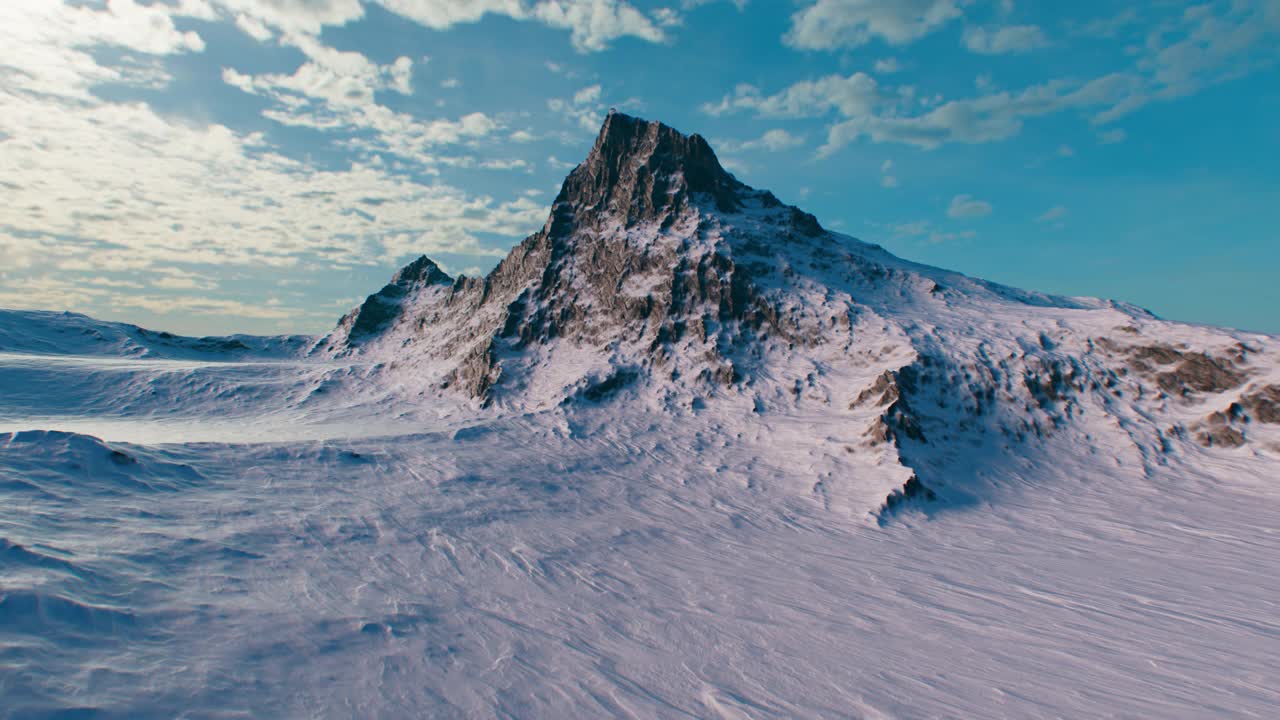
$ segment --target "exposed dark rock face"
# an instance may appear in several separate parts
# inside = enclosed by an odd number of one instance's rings
[[[1239,447],[1245,444],[1249,433],[1247,429],[1252,423],[1280,424],[1280,385],[1267,385],[1241,395],[1238,401],[1230,403],[1225,409],[1214,412],[1192,426],[1194,438],[1205,447]]]
[[[904,439],[926,444],[926,438],[908,400],[907,396],[916,390],[919,375],[915,365],[908,365],[893,371],[886,371],[868,388],[860,393],[850,408],[873,402],[876,407],[882,407],[883,411],[868,430],[867,435],[873,445],[890,442],[901,451]]]
[[[1214,358],[1204,353],[1193,352],[1183,354],[1181,360],[1174,369],[1159,373],[1156,377],[1161,389],[1172,394],[1185,395],[1195,392],[1219,392],[1240,386],[1247,376],[1236,368],[1227,360]]]
[[[1134,347],[1126,347],[1104,338],[1097,341],[1098,346],[1106,351],[1128,356],[1128,368],[1154,380],[1158,388],[1168,394],[1185,397],[1197,393],[1216,393],[1240,387],[1248,378],[1248,373],[1238,367],[1245,361],[1246,353],[1242,347],[1237,346],[1224,357],[1216,356],[1203,352],[1180,349],[1161,343]]]
[[[1280,424],[1280,385],[1267,385],[1254,392],[1243,395],[1240,401],[1243,410],[1255,421],[1271,424]]]
[[[936,499],[936,494],[921,482],[916,475],[912,475],[900,488],[893,491],[885,500],[879,514],[882,520],[896,511],[905,503],[912,500],[932,501]]]

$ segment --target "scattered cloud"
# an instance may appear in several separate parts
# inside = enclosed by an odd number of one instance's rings
[[[1001,91],[967,99],[942,102],[917,115],[890,112],[857,114],[828,128],[828,140],[820,151],[827,155],[864,135],[875,142],[894,142],[932,149],[951,142],[978,144],[1007,139],[1020,132],[1025,120],[1057,113],[1066,110],[1111,109],[1126,101],[1140,86],[1140,79],[1119,72],[1084,83],[1066,80],[1054,80],[1016,92]]]
[[[976,199],[966,193],[954,196],[948,207],[947,216],[954,219],[976,219],[990,215],[993,209],[990,203]]]
[[[1095,19],[1085,22],[1068,22],[1068,26],[1074,35],[1091,39],[1111,39],[1132,28],[1140,21],[1140,15],[1137,9],[1131,7],[1125,9],[1114,15]]]
[[[863,46],[875,38],[892,45],[906,45],[938,29],[962,15],[962,8],[969,0],[816,0],[792,15],[790,28],[782,40],[791,47],[808,50],[832,50]]]
[[[879,87],[875,79],[865,73],[857,72],[848,76],[830,75],[811,81],[800,81],[773,95],[764,96],[757,87],[749,84],[739,84],[731,95],[727,95],[718,103],[703,104],[702,110],[706,114],[717,116],[736,111],[751,111],[761,117],[786,117],[793,118],[816,117],[835,111],[847,117],[873,112],[880,99]]]
[[[602,95],[601,85],[595,84],[579,89],[570,99],[553,98],[547,102],[548,109],[553,112],[562,116],[585,131],[596,132],[603,122],[606,110],[601,101]]]
[[[1098,138],[1100,144],[1114,144],[1123,142],[1127,138],[1127,134],[1125,130],[1120,128],[1113,128],[1099,133]]]
[[[1059,205],[1051,208],[1036,218],[1036,222],[1041,223],[1046,223],[1061,219],[1068,214],[1068,210],[1063,206]]]
[[[487,15],[498,15],[569,31],[572,46],[580,52],[604,51],[616,40],[627,37],[658,43],[667,39],[662,29],[662,20],[671,20],[671,15],[662,12],[650,17],[623,0],[479,0],[311,0],[212,0],[218,5],[259,25],[275,28],[285,35],[305,34],[318,37],[325,26],[341,26],[364,17],[366,4],[376,4],[391,12],[431,29],[444,30],[457,25],[478,22]]]
[[[518,237],[541,224],[545,210],[527,197],[502,202],[442,184],[427,184],[375,162],[329,167],[283,154],[261,134],[162,113],[138,99],[105,100],[94,92],[102,84],[160,89],[170,81],[158,57],[204,50],[200,35],[176,28],[174,18],[213,18],[212,5],[195,2],[143,5],[125,0],[112,0],[102,9],[46,3],[0,3],[0,41],[6,49],[0,63],[0,186],[6,190],[6,209],[0,222],[0,256],[4,257],[0,306],[78,308],[98,313],[134,310],[246,318],[306,318],[295,308],[244,303],[214,280],[218,268],[235,267],[237,273],[278,273],[281,268],[354,266],[382,262],[398,253],[449,253],[476,258],[491,257],[500,252],[477,239],[480,235]],[[382,66],[357,53],[338,52],[309,37],[288,38],[307,60],[290,75],[227,73],[228,81],[273,101],[273,109],[302,119],[310,107],[317,126],[326,111],[336,124],[400,132],[373,136],[439,140],[490,133],[498,124],[480,114],[438,125],[391,113],[370,100],[376,92],[410,93],[412,63],[405,58]],[[93,51],[104,46],[127,51],[106,56]],[[257,31],[252,22],[237,22],[243,31]],[[179,268],[202,267],[205,273]]]
[[[247,92],[273,98],[293,116],[308,116],[317,112],[312,102],[337,113],[343,109],[372,105],[376,92],[388,90],[407,95],[412,93],[412,59],[403,55],[391,64],[379,65],[358,52],[336,50],[303,35],[290,41],[309,58],[291,74],[266,73],[257,75],[242,74],[233,68],[223,68],[223,78],[226,83]]]
[[[0,46],[6,49],[0,56],[0,75],[5,90],[87,101],[92,99],[89,87],[107,84],[153,88],[167,86],[170,77],[156,61],[159,56],[202,52],[205,46],[202,37],[195,32],[178,30],[173,21],[183,13],[204,12],[196,6],[141,5],[129,0],[113,0],[103,9],[65,5],[59,2],[0,2]],[[107,47],[140,54],[143,58],[125,57],[113,65],[103,65],[88,50],[95,47]]]
[[[929,220],[918,220],[892,226],[891,229],[896,237],[903,238],[917,238],[935,244],[964,239],[971,239],[977,236],[976,232],[972,230],[956,231],[946,231],[936,227]]]
[[[413,60],[405,55],[386,65],[372,62],[360,52],[334,50],[309,36],[292,36],[287,42],[301,50],[308,59],[291,74],[269,73],[249,75],[232,68],[223,68],[222,75],[224,82],[245,92],[266,98],[273,103],[261,114],[282,125],[308,128],[337,134],[335,144],[367,153],[388,153],[412,164],[429,167],[448,160],[433,155],[434,148],[485,138],[502,128],[499,122],[483,113],[473,112],[455,119],[443,118],[424,120],[407,113],[395,111],[377,101],[378,93],[393,92],[403,95],[412,95]]]
[[[0,182],[6,184],[9,206],[23,209],[5,216],[12,232],[45,234],[76,256],[92,248],[96,264],[127,269],[176,262],[265,266],[291,265],[308,253],[347,263],[369,262],[369,250],[389,234],[413,236],[422,250],[486,255],[472,234],[478,232],[517,236],[540,223],[540,212],[517,201],[500,203],[443,185],[423,185],[374,166],[358,165],[328,171],[278,154],[259,134],[239,134],[222,125],[195,126],[166,119],[143,104],[102,104],[81,108],[52,108],[35,98],[11,99],[0,114],[0,133],[28,141],[0,143]]]
[[[994,28],[988,28],[973,26],[966,28],[963,34],[963,40],[966,47],[973,52],[986,55],[1011,54],[1019,54],[1046,47],[1049,43],[1042,30],[1036,25],[1013,25]]]
[[[713,116],[744,110],[771,117],[817,117],[834,110],[845,118],[828,126],[828,137],[818,154],[829,155],[861,137],[877,143],[902,143],[930,150],[948,143],[978,144],[1000,141],[1019,134],[1027,120],[1068,111],[1083,113],[1094,126],[1103,126],[1155,102],[1184,96],[1205,87],[1280,62],[1280,7],[1271,0],[1236,0],[1195,6],[1154,27],[1142,44],[1132,46],[1130,66],[1093,78],[1055,78],[1017,90],[995,90],[988,77],[977,84],[978,96],[956,99],[917,94],[915,86],[883,87],[862,73],[801,81],[769,96],[753,85],[743,84],[717,102],[705,104],[701,110]],[[813,50],[858,46],[877,36],[891,44],[902,44],[922,36],[959,16],[964,3],[922,0],[889,3],[872,0],[819,0],[796,12],[787,41],[794,46]],[[991,29],[972,26],[964,36],[969,48],[986,53],[1023,52],[1048,43],[1038,26],[1022,25]],[[1112,18],[1119,24],[1128,23],[1128,15]],[[919,107],[914,113],[908,105],[913,99]]]
[[[654,20],[661,28],[676,27],[683,25],[683,18],[678,11],[667,7],[661,7],[654,10],[652,14]]]
[[[758,138],[746,141],[716,140],[716,149],[728,153],[762,150],[772,152],[776,152],[793,148],[803,144],[805,140],[804,135],[795,135],[783,129],[770,129]]]
[[[239,29],[252,38],[260,42],[267,42],[275,38],[274,33],[263,22],[256,18],[245,14],[237,14],[235,20],[235,24]]]
[[[892,57],[888,57],[877,60],[874,65],[875,72],[882,74],[890,74],[898,72],[902,70],[902,66],[898,60]]]
[[[891,159],[886,159],[882,164],[880,169],[881,173],[880,183],[882,187],[889,188],[895,188],[899,186],[899,182],[893,171],[894,164]]]

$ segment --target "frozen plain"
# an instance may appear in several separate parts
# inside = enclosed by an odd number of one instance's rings
[[[287,341],[243,349],[133,348],[113,340],[111,327],[72,317],[90,339],[17,349],[0,357],[0,713],[7,717],[1153,717],[1274,717],[1280,696],[1280,488],[1253,451],[1204,450],[1194,462],[1154,468],[1115,432],[1065,430],[1010,456],[993,447],[971,447],[973,473],[943,500],[873,517],[860,491],[902,481],[869,477],[884,471],[836,448],[861,441],[848,423],[806,406],[760,414],[735,397],[680,411],[590,403],[509,414],[434,405],[376,379],[357,361],[300,360]],[[3,318],[14,336],[34,337],[48,317],[16,313]],[[816,492],[815,477],[847,481],[839,492]]]

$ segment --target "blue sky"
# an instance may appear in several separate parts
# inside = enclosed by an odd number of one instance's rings
[[[1174,319],[1280,332],[1280,0],[1033,3],[1026,0],[855,0],[627,2],[611,0],[6,0],[0,11],[0,306],[74,310],[184,333],[321,332],[405,262],[425,252],[456,274],[486,272],[519,239],[540,227],[561,179],[586,153],[609,106],[705,135],[737,177],[814,213],[829,227],[880,244],[905,257],[1036,290],[1122,299]]]

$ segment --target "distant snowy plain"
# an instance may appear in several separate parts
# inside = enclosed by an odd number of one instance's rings
[[[91,343],[0,354],[0,716],[10,718],[448,717],[1271,718],[1280,706],[1280,484],[1220,455],[1207,456],[1200,475],[1132,472],[1143,461],[1130,446],[1083,448],[1077,435],[1052,437],[1033,455],[974,464],[970,501],[909,508],[884,522],[857,511],[859,478],[836,452],[851,431],[821,414],[763,414],[726,400],[678,416],[610,405],[503,416],[415,402],[404,387],[369,391],[366,368],[250,348],[231,361],[211,351],[142,354],[98,336]],[[823,502],[811,491],[816,476],[851,486]]]

